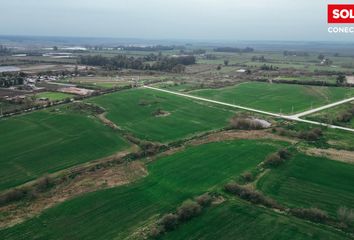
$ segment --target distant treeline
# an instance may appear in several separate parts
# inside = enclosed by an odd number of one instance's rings
[[[120,46],[116,47],[127,51],[165,51],[177,49],[181,49],[175,46],[169,46],[157,45],[155,46]]]
[[[2,45],[0,45],[0,56],[3,56],[11,54],[11,50],[8,48]]]
[[[7,73],[0,73],[0,87],[1,87],[5,88],[17,85],[22,85],[26,76],[26,74],[21,72],[17,73],[11,73],[5,72]]]
[[[106,57],[99,55],[81,56],[79,60],[80,64],[92,66],[100,66],[106,69],[111,70],[126,69],[149,70],[161,71],[176,72],[184,72],[184,65],[190,65],[195,64],[196,60],[194,56],[185,56],[167,57],[160,55],[156,55],[152,54],[144,57],[130,57],[123,55],[117,55],[113,57]],[[153,63],[150,62],[153,61]]]
[[[278,79],[276,80],[272,80],[272,83],[287,84],[307,85],[314,86],[319,86],[338,87],[342,87],[344,86],[349,87],[353,87],[354,85],[345,83],[341,84],[342,83],[333,83],[325,81],[319,81],[311,80],[313,81],[301,80],[292,80]],[[269,80],[267,79],[255,79],[255,81],[262,82],[269,82]]]
[[[309,53],[305,52],[289,51],[285,50],[287,51],[283,51],[283,55],[286,56],[309,56]]]
[[[214,49],[215,52],[226,52],[241,53],[245,53],[254,52],[254,49],[249,47],[243,48],[245,49],[230,47],[219,47]]]

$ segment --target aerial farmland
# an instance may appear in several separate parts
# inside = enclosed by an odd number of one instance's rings
[[[55,239],[187,239],[215,238],[230,239],[232,235],[249,239],[351,239],[353,235],[352,215],[354,207],[353,171],[354,147],[353,113],[352,108],[354,91],[350,82],[341,81],[342,75],[350,76],[350,69],[344,69],[343,73],[328,72],[328,67],[312,61],[319,52],[308,52],[306,57],[288,57],[262,50],[253,50],[244,54],[223,52],[208,47],[205,52],[193,55],[193,59],[176,72],[167,70],[108,69],[93,62],[93,56],[100,54],[100,50],[88,50],[82,57],[77,56],[78,63],[83,65],[66,73],[52,72],[50,76],[43,77],[42,73],[25,73],[27,78],[35,79],[32,89],[22,90],[26,84],[2,91],[13,91],[11,97],[3,98],[0,124],[1,174],[0,182],[1,226],[0,235],[2,239],[46,238]],[[352,61],[346,56],[331,56],[332,61],[343,64],[343,68]],[[120,56],[141,57],[141,52],[123,51]],[[170,54],[178,54],[169,50],[160,61],[168,61]],[[260,54],[265,59],[263,64],[253,64]],[[298,72],[301,64],[312,66],[302,69],[303,79]],[[88,94],[83,90],[67,93],[66,89],[89,89]]]
[[[0,240],[230,240],[354,240],[354,46],[345,34],[342,39],[328,38],[311,23],[312,13],[323,9],[318,0],[300,4],[288,1],[268,2],[258,0],[242,3],[235,1],[177,1],[150,1],[144,5],[135,1],[50,1],[5,1],[0,21],[7,24],[0,28]],[[303,10],[302,4],[316,6],[316,11]],[[303,18],[294,23],[294,14],[303,11]],[[322,17],[312,22],[324,22]]]

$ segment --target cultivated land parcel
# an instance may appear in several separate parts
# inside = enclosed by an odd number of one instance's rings
[[[19,185],[42,176],[47,173],[51,173],[79,164],[107,156],[123,149],[127,148],[129,144],[120,137],[118,133],[112,131],[97,120],[90,116],[73,112],[62,107],[57,111],[41,111],[7,119],[0,119],[0,126],[1,131],[0,140],[0,150],[1,154],[0,165],[1,178],[0,190],[2,190]]]
[[[200,90],[192,91],[191,94],[219,101],[221,101],[233,104],[235,103],[242,106],[254,108],[260,110],[278,113],[290,114],[300,112],[324,105],[354,96],[354,90],[352,89],[329,87],[301,86],[302,85],[280,84],[257,83],[244,83],[231,87],[212,90]]]
[[[140,138],[153,141],[164,142],[185,138],[194,134],[200,132],[221,128],[227,125],[228,119],[234,114],[234,110],[220,108],[214,105],[183,98],[169,94],[146,89],[137,89],[98,97],[89,101],[104,108],[107,112],[107,118],[123,128],[132,132]],[[166,115],[159,116],[154,114],[159,109],[166,112]]]

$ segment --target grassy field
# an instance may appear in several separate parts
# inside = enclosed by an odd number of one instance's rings
[[[218,206],[211,207],[200,216],[181,226],[176,230],[166,234],[160,239],[183,240],[218,239],[222,240],[237,239],[268,240],[286,240],[290,239],[303,240],[307,239],[316,240],[325,240],[350,239],[338,231],[328,228],[323,227],[288,216],[281,215],[263,208],[248,205],[247,203],[235,200],[229,200]]]
[[[273,170],[258,181],[258,188],[267,194],[287,205],[293,207],[316,207],[329,212],[330,214],[334,215],[339,207],[344,206],[350,208],[354,208],[354,188],[353,184],[354,180],[354,165],[347,164],[334,161],[324,158],[306,156],[298,153],[296,156],[283,165],[278,168]]]
[[[0,231],[0,239],[120,239],[124,239],[137,233],[140,229],[158,218],[159,214],[164,214],[173,210],[185,200],[211,190],[220,189],[225,182],[247,170],[252,169],[270,153],[284,147],[285,143],[266,141],[243,140],[212,143],[189,148],[176,154],[158,159],[148,165],[149,176],[129,185],[102,191],[87,194],[81,197],[70,200],[46,211],[40,216],[6,230]]]
[[[71,83],[75,84],[91,86],[95,87],[108,88],[130,85],[131,83],[132,77],[128,78],[129,77],[119,77],[121,78],[115,77],[103,77],[98,76],[94,77],[81,77],[69,78],[61,81],[64,82]]]
[[[50,173],[85,162],[103,157],[114,153],[127,147],[128,145],[120,136],[109,128],[105,126],[92,117],[78,114],[71,112],[66,112],[62,107],[60,112],[40,111],[7,119],[0,119],[0,150],[1,154],[0,163],[0,191],[8,188],[13,187],[39,177],[46,173]]]
[[[199,132],[225,127],[228,123],[228,119],[234,114],[231,111],[210,105],[179,97],[174,96],[170,94],[163,93],[146,89],[136,89],[102,96],[88,100],[106,109],[108,113],[107,117],[118,125],[132,132],[140,138],[155,141],[166,142],[186,137]],[[160,109],[170,114],[165,116],[155,116],[153,113]]]
[[[37,93],[36,96],[37,99],[42,98],[47,98],[51,101],[55,101],[64,100],[64,99],[73,97],[75,95],[70,94],[55,92],[40,92],[42,93]]]
[[[251,83],[244,83],[236,86],[219,89],[198,90],[191,92],[194,95],[205,97],[207,98],[259,109],[276,113],[282,112],[288,114],[299,112],[310,109],[311,107],[316,107],[347,98],[354,95],[354,89],[330,87],[319,87],[284,84],[274,84],[253,82]]]

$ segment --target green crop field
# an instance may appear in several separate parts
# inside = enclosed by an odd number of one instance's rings
[[[64,100],[64,99],[73,97],[75,95],[65,93],[53,92],[41,92],[36,94],[36,98],[47,98],[52,101]]]
[[[94,118],[69,111],[67,113],[62,107],[59,112],[41,111],[6,119],[0,119],[0,150],[1,154],[0,163],[0,191],[12,187],[13,187],[39,177],[44,174],[54,172],[74,165],[103,157],[114,153],[128,146],[128,144],[117,134]]]
[[[286,84],[274,84],[253,82],[251,83],[244,83],[236,86],[219,89],[198,90],[191,92],[191,94],[204,97],[211,99],[249,107],[271,112],[278,113],[280,112],[288,114],[299,112],[310,109],[311,107],[317,107],[349,97],[354,95],[354,90],[352,89],[332,87],[322,87],[306,86]]]
[[[175,230],[165,235],[160,239],[187,240],[212,239],[228,240],[233,239],[271,240],[275,239],[280,240],[294,239],[299,240],[311,239],[324,240],[351,239],[341,232],[321,226],[288,216],[282,215],[259,207],[251,206],[243,202],[235,200],[228,200],[219,206],[215,206],[202,213],[202,215],[181,226]]]
[[[173,210],[185,200],[199,195],[208,191],[220,189],[225,182],[245,171],[253,168],[269,154],[287,145],[286,143],[269,141],[239,140],[205,144],[188,148],[184,151],[158,159],[148,165],[149,175],[129,185],[91,193],[82,196],[65,202],[53,208],[47,210],[40,216],[8,229],[0,230],[0,239],[96,239],[124,239],[137,233],[140,229],[158,218],[159,214],[164,214]]]
[[[258,181],[258,188],[267,194],[273,197],[286,205],[294,207],[316,207],[325,210],[334,215],[339,207],[344,206],[350,208],[354,208],[354,165],[342,163],[323,158],[306,156],[307,155],[298,154],[282,166],[273,170]]]
[[[135,89],[98,97],[90,100],[92,102],[106,109],[108,113],[106,117],[125,129],[130,131],[140,138],[155,141],[165,142],[182,138],[200,132],[225,127],[228,123],[228,119],[234,114],[232,111],[211,105],[155,91],[146,89]],[[168,113],[166,116],[155,116],[153,113],[160,109]]]

